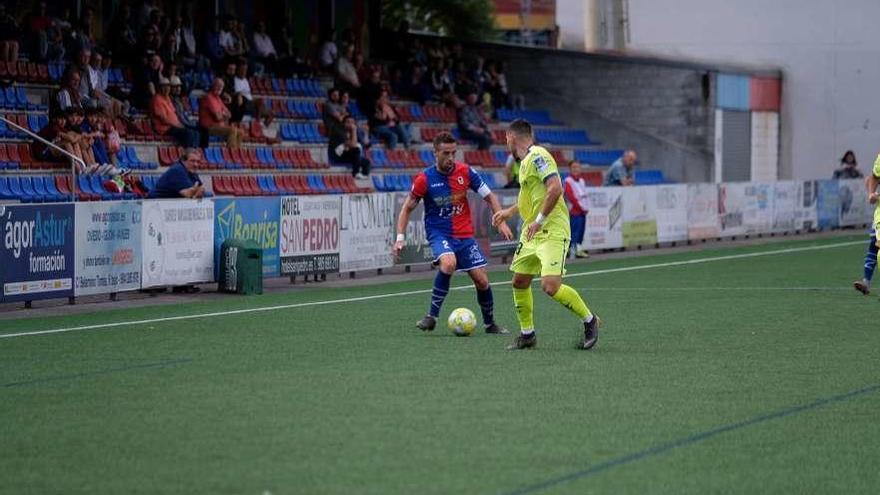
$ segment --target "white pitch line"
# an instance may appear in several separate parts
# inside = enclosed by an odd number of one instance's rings
[[[710,291],[798,291],[802,292],[807,291],[841,291],[850,292],[854,290],[851,286],[845,287],[816,287],[802,286],[780,287],[735,287],[713,286],[691,287],[599,287],[589,286],[580,289],[591,292],[615,292],[638,291],[697,291],[701,292]],[[513,289],[503,288],[498,290],[507,291]]]
[[[0,334],[0,339],[61,333],[138,325],[243,314],[316,306],[355,302],[430,293],[431,289],[416,290],[357,297],[271,306],[167,317],[89,325],[56,329]],[[669,262],[598,270],[567,275],[568,278],[642,270],[748,258],[809,251],[822,250],[855,245],[865,243],[861,241],[851,241],[831,244],[774,250]],[[462,290],[473,289],[472,285],[452,287],[451,290]],[[492,285],[508,285],[510,281],[494,282]]]

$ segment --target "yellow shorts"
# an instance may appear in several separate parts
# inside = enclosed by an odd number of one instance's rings
[[[530,241],[520,241],[513,260],[510,266],[510,271],[522,274],[548,276],[560,276],[566,274],[565,263],[570,243],[569,239],[550,238],[534,239]]]

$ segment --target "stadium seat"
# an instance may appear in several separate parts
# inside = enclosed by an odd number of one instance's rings
[[[666,181],[661,170],[636,170],[634,173],[634,185],[653,185],[666,183]]]

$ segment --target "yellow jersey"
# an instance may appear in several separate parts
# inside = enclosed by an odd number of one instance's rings
[[[559,176],[557,165],[551,154],[543,147],[533,144],[520,162],[519,175],[520,190],[518,198],[518,209],[523,221],[523,233],[520,240],[525,240],[526,227],[536,219],[546,196],[546,181],[554,176]],[[546,219],[541,230],[536,234],[535,239],[551,238],[560,239],[570,239],[569,213],[561,196]]]

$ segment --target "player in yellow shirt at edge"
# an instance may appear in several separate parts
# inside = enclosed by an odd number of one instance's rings
[[[495,213],[492,219],[494,227],[510,218],[518,211],[523,221],[523,228],[510,270],[515,273],[512,280],[514,301],[521,333],[507,349],[514,350],[533,348],[537,342],[533,320],[533,302],[531,283],[535,276],[540,275],[542,288],[544,292],[573,313],[583,322],[583,337],[577,347],[588,351],[597,343],[600,320],[590,312],[584,301],[575,289],[562,283],[562,277],[565,273],[565,262],[571,238],[567,208],[561,199],[563,188],[555,161],[550,153],[544,148],[535,144],[532,126],[522,118],[512,121],[506,133],[507,146],[519,165],[520,190],[517,204]]]

